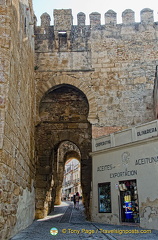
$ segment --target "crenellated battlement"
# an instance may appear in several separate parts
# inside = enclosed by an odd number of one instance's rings
[[[62,9],[60,10],[54,9],[53,15],[54,17],[54,29],[57,30],[65,30],[68,28],[70,31],[73,24],[73,20],[72,11],[71,9]],[[145,24],[153,24],[154,22],[153,10],[152,10],[148,8],[145,8],[141,10],[140,15],[140,19],[141,19],[140,23]],[[135,13],[134,11],[130,9],[126,9],[126,10],[122,12],[122,24],[127,24],[125,25],[137,23],[135,21]],[[108,24],[116,25],[117,23],[117,13],[112,10],[108,10],[104,15],[105,21],[105,25],[110,25]],[[97,26],[101,25],[101,14],[97,12],[91,12],[93,13],[89,14],[90,26]],[[44,12],[41,16],[41,27],[46,27],[50,26],[50,22],[51,18],[49,14],[45,13]],[[85,26],[86,17],[85,13],[81,12],[77,14],[77,25],[80,26]]]
[[[105,19],[105,24],[101,24],[101,14],[97,12],[92,12],[89,16],[90,21],[90,25],[86,25],[86,16],[83,12],[77,13],[77,25],[73,25],[73,18],[71,9],[54,9],[53,16],[54,14],[54,25],[52,26],[50,25],[51,19],[49,13],[43,13],[41,16],[41,26],[37,26],[35,21],[35,31],[37,48],[41,51],[53,50],[68,51],[66,50],[82,51],[89,50],[89,46],[88,44],[90,36],[94,36],[91,38],[97,38],[100,34],[105,37],[122,38],[122,36],[128,38],[134,34],[142,33],[142,32],[147,30],[154,31],[158,31],[158,22],[154,22],[153,10],[146,8],[140,12],[140,22],[135,22],[135,12],[130,9],[126,9],[122,14],[122,23],[120,24],[117,23],[117,13],[112,10],[108,10],[104,15]],[[49,40],[49,45],[45,43],[41,42],[42,41]],[[154,34],[157,38],[158,33]]]
[[[61,9],[59,10],[55,9],[53,13],[54,17],[54,25],[52,26],[50,25],[51,19],[50,15],[44,12],[41,16],[41,26],[35,26],[36,44],[39,39],[38,50],[40,46],[40,50],[46,51],[46,44],[44,50],[44,44],[40,41],[48,39],[50,44],[49,43],[48,49],[64,51],[71,50],[77,51],[88,50],[88,42],[90,35],[94,37],[94,33],[102,34],[105,37],[112,36],[115,38],[121,37],[126,35],[127,38],[133,35],[134,33],[137,34],[147,30],[154,31],[158,31],[158,22],[154,22],[153,10],[146,8],[140,12],[140,22],[135,22],[135,13],[132,9],[127,9],[122,12],[122,23],[120,24],[117,23],[117,13],[112,10],[108,10],[104,15],[105,20],[105,24],[101,24],[101,14],[97,12],[92,12],[89,16],[90,21],[90,25],[86,25],[86,16],[83,12],[77,13],[77,25],[73,25],[73,18],[71,9]],[[157,38],[158,33],[154,34]]]

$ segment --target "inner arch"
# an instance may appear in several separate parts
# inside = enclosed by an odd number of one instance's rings
[[[78,160],[80,163],[81,159],[81,154],[79,148],[73,143],[69,141],[64,141],[60,143],[57,149],[57,172],[56,170],[53,174],[54,178],[54,182],[55,200],[55,204],[60,204],[62,196],[61,197],[62,183],[63,185],[65,167],[67,161],[70,161],[74,159]]]

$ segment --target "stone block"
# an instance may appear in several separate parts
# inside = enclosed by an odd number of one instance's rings
[[[6,0],[0,0],[0,5],[4,5],[6,2]]]
[[[59,32],[60,31],[71,31],[72,21],[73,20],[72,15],[72,10],[70,9],[65,9],[59,10],[55,9],[53,12],[54,18],[54,30]]]
[[[152,24],[153,24],[154,20],[153,14],[153,10],[152,10],[148,8],[144,8],[146,9],[141,10],[140,14],[141,16],[141,23],[145,24],[149,24],[147,25]]]
[[[106,12],[105,15],[105,24],[116,25],[117,21],[117,14],[112,10],[110,10]]]
[[[84,27],[85,25],[86,15],[83,13],[81,12],[77,14],[78,26],[80,27]]]
[[[46,27],[50,26],[50,23],[51,19],[49,14],[47,13],[43,13],[41,16],[41,27]]]
[[[36,187],[39,188],[46,188],[47,186],[47,181],[41,181],[39,182],[40,181],[36,182]]]
[[[129,25],[127,24],[133,24],[135,21],[135,15],[134,11],[130,9],[126,9],[122,14],[122,20],[123,24]]]
[[[0,3],[0,15],[5,15],[3,16],[7,15],[7,10],[9,10],[5,7],[3,1],[1,5]],[[4,0],[0,0],[2,1]]]
[[[14,195],[17,196],[19,196],[20,192],[20,187],[15,187],[14,191]]]

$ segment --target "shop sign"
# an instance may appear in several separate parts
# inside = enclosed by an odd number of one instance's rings
[[[107,165],[105,165],[99,166],[97,168],[97,173],[98,171],[102,171],[113,170],[111,169],[116,168],[111,164]]]
[[[128,166],[130,162],[130,153],[128,152],[123,152],[122,156],[122,164],[125,169],[124,171],[114,172],[115,173],[110,173],[110,178],[117,178],[122,177],[133,176],[137,175],[137,171],[136,169],[128,170]],[[158,163],[158,156],[154,156],[152,157],[143,158],[137,159],[135,161],[135,166],[139,165],[154,164]],[[116,166],[112,164],[108,164],[104,165],[101,165],[97,167],[97,172],[110,171],[116,168]]]
[[[136,127],[136,130],[137,140],[141,140],[146,139],[150,137],[156,136],[158,135],[157,128],[157,121],[156,121],[154,122],[153,122],[149,124],[147,124],[143,126]]]
[[[151,157],[138,159],[135,161],[135,165],[141,165],[154,163],[158,163],[158,156],[154,156],[156,157]]]
[[[114,173],[110,173],[110,178],[121,177],[128,176],[132,176],[137,175],[137,170],[133,170],[129,171],[126,170],[126,171]]]
[[[96,143],[96,145],[94,146],[98,147],[103,146],[107,144],[111,144],[111,141],[109,139],[108,141],[104,141]]]
[[[157,132],[157,128],[156,127],[154,128],[147,129],[140,131],[137,132],[137,136],[141,136],[147,134],[155,132]]]
[[[109,136],[101,138],[95,140],[94,147],[94,148],[96,151],[105,149],[111,147],[111,140]]]

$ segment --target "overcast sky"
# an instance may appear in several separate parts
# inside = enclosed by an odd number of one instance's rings
[[[53,26],[53,9],[72,9],[73,17],[73,24],[75,25],[77,22],[77,13],[82,12],[86,13],[86,24],[89,24],[89,14],[93,12],[98,12],[102,15],[101,20],[102,24],[104,24],[104,13],[108,11],[110,9],[114,10],[117,14],[117,22],[121,24],[122,20],[121,16],[123,11],[127,9],[132,9],[135,13],[135,18],[138,23],[140,20],[140,11],[144,8],[149,8],[153,10],[154,10],[154,21],[158,21],[158,1],[156,0],[130,0],[132,1],[126,0],[108,0],[110,1],[102,0],[43,0],[45,1],[39,0],[33,0],[34,11],[36,16],[38,20],[38,25],[40,25],[40,16],[45,12],[46,12],[50,15],[52,20],[51,23]]]

